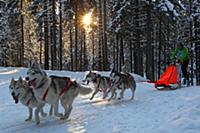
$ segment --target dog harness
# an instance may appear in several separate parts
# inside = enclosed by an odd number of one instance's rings
[[[59,95],[61,96],[68,90],[70,86],[73,82],[74,81],[69,80],[66,84],[63,89],[60,93]]]
[[[49,88],[47,88],[42,98],[43,101],[46,101],[47,93],[48,95]]]
[[[102,80],[104,80],[100,78],[99,83],[98,82],[97,87],[100,92],[104,92],[105,93],[107,89],[105,88],[99,88],[101,81]],[[110,87],[108,91],[110,91],[111,88]],[[111,81],[109,80],[110,85],[111,83]]]
[[[61,96],[68,90],[70,86],[73,82],[74,81],[69,80],[67,84],[65,85],[63,89],[60,93],[59,95]],[[42,98],[43,101],[46,101],[47,93],[48,95],[49,88],[47,88]]]
[[[48,87],[42,97],[42,100],[45,101],[46,101],[47,94],[48,94],[49,89]],[[44,84],[45,83],[40,84],[37,88],[36,87],[35,83],[31,83],[31,85],[33,88],[31,89],[36,89],[42,87]],[[28,105],[30,101],[27,101],[27,103]],[[43,78],[42,82],[44,80]]]
[[[31,98],[27,100],[26,101],[25,105],[28,106],[29,106],[31,99]]]
[[[119,80],[117,82],[116,80],[111,83],[114,84],[115,82],[116,86],[119,86],[121,81],[121,77],[119,75]]]
[[[30,97],[28,100],[28,94],[25,99],[26,99],[25,105],[28,106],[29,106],[31,99]]]

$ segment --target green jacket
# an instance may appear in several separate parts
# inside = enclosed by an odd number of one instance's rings
[[[183,49],[179,49],[177,48],[172,52],[170,57],[171,59],[175,59],[182,60],[182,61],[189,60],[189,57],[188,48],[184,47]]]

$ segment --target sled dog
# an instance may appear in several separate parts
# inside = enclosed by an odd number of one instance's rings
[[[28,68],[26,80],[29,81],[29,84],[34,87],[33,91],[35,96],[37,100],[44,103],[48,103],[52,105],[54,111],[54,115],[61,118],[63,120],[68,118],[71,112],[72,108],[72,104],[75,98],[79,93],[84,95],[88,94],[93,91],[92,90],[91,88],[87,88],[80,85],[75,81],[73,81],[68,77],[48,76],[45,71],[40,68],[39,64],[35,63],[33,63],[29,69]],[[61,113],[58,112],[59,99],[61,101],[61,105],[62,105],[65,111],[63,116]]]
[[[83,81],[84,83],[85,81],[87,85],[89,82],[90,82],[94,84],[95,90],[93,93],[91,98],[89,99],[92,100],[96,94],[100,91],[103,91],[103,97],[107,97],[108,92],[110,92],[111,85],[111,81],[110,78],[105,76],[101,76],[101,75],[94,72],[92,72],[90,71],[86,76],[86,77]]]
[[[16,105],[18,102],[19,101],[28,108],[29,112],[29,116],[28,117],[25,121],[29,121],[33,118],[32,117],[33,108],[36,108],[34,114],[35,114],[35,118],[36,124],[39,124],[40,122],[39,116],[39,112],[41,112],[41,114],[44,118],[46,115],[47,114],[43,112],[43,109],[44,103],[41,103],[37,101],[33,93],[32,89],[25,80],[23,80],[20,76],[19,80],[14,80],[14,78],[13,77],[10,83],[10,87],[9,85],[10,92],[12,96],[15,101]]]
[[[131,89],[132,93],[131,99],[134,99],[134,96],[136,88],[136,83],[132,75],[126,72],[119,72],[112,70],[110,74],[111,82],[111,97],[108,99],[111,100],[114,96],[114,100],[115,98],[117,93],[116,92],[117,87],[119,89],[121,89],[120,95],[119,99],[122,99],[124,96],[124,91],[129,88]]]

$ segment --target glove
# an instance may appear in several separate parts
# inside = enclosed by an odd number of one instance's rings
[[[179,58],[178,63],[183,64],[183,60],[181,58],[180,60]]]

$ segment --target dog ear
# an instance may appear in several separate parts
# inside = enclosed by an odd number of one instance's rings
[[[14,77],[12,77],[11,82],[12,84],[15,80],[14,79]]]
[[[31,68],[35,68],[36,66],[36,62],[34,61],[32,61],[30,67]]]
[[[42,71],[40,72],[44,75],[42,76],[47,76],[47,73],[44,71]]]
[[[23,81],[22,77],[20,75],[19,80],[19,82],[22,83]]]
[[[40,65],[36,62],[32,62],[34,63],[31,65],[31,68],[36,69],[42,70],[41,69]]]
[[[35,60],[31,60],[29,63],[29,68],[33,68],[35,65],[36,61]]]
[[[111,73],[115,72],[114,68],[113,70],[112,68]]]
[[[99,74],[97,74],[97,77],[101,77],[101,75]]]

